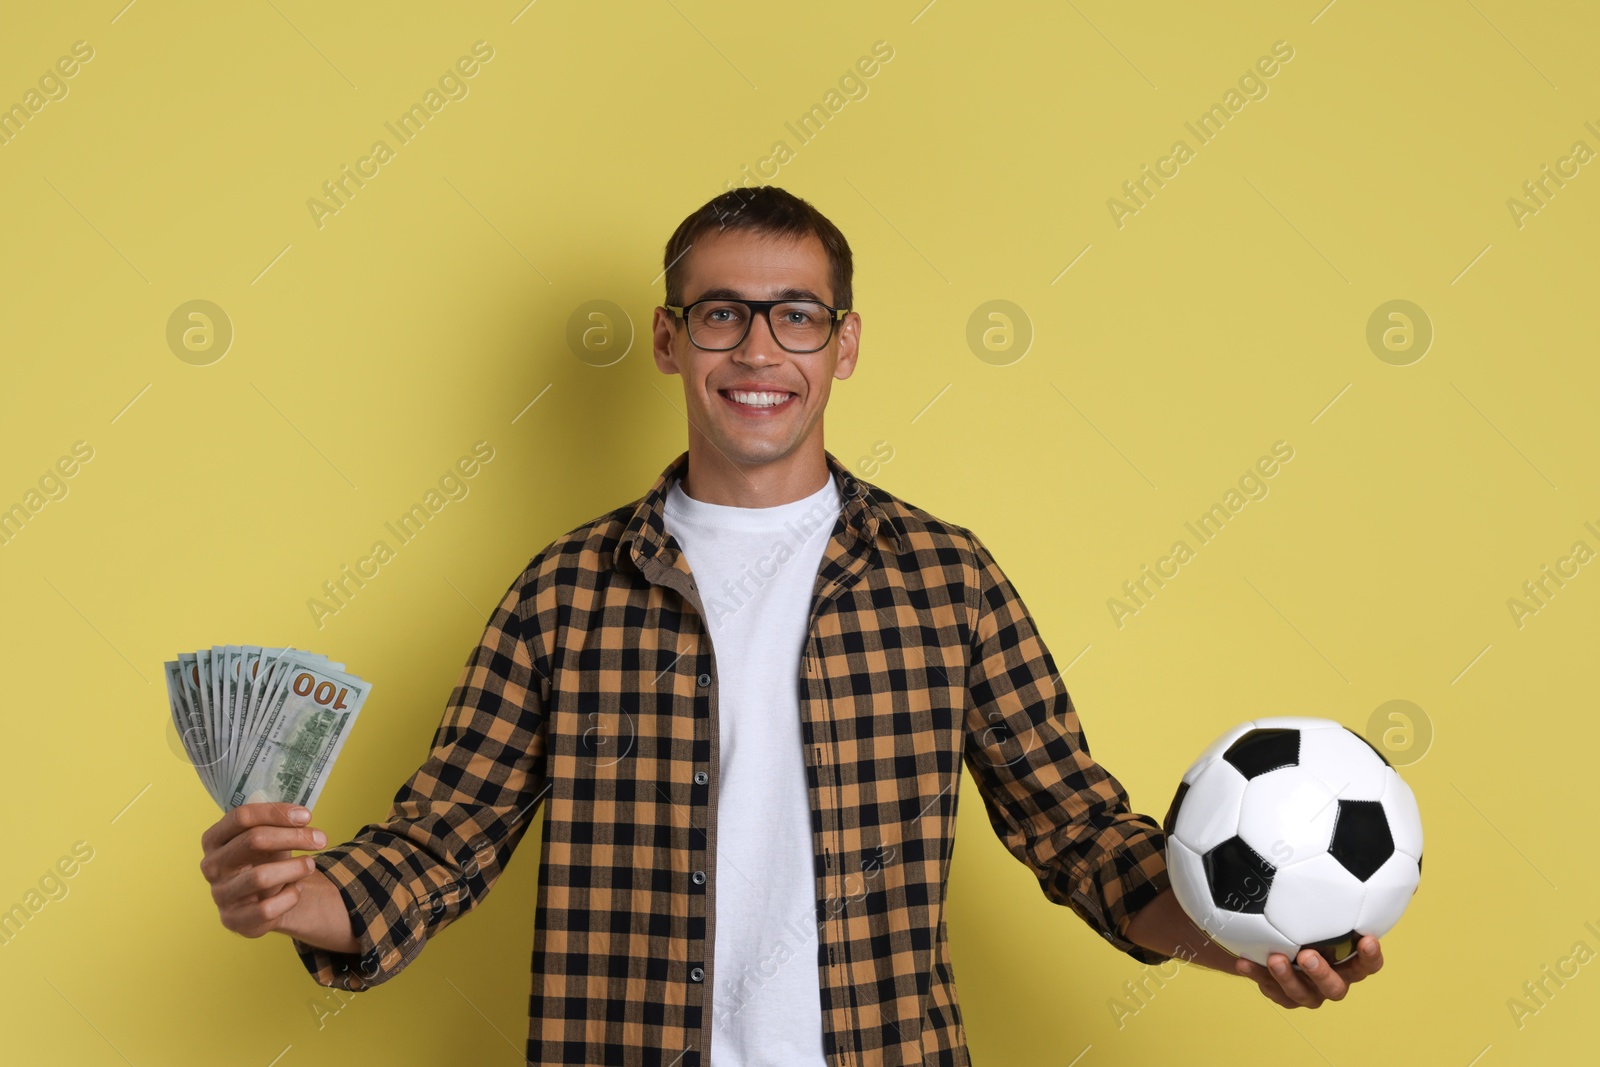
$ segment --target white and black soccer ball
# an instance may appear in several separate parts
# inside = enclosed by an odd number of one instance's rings
[[[1269,953],[1282,952],[1293,963],[1301,948],[1314,948],[1333,964],[1351,957],[1362,935],[1381,937],[1396,924],[1419,885],[1423,843],[1421,819],[1414,795],[1383,755],[1360,735],[1329,719],[1281,717],[1242,722],[1212,743],[1184,775],[1164,821],[1170,882],[1184,911],[1212,939],[1237,956],[1265,965]]]

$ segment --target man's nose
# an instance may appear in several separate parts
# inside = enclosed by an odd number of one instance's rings
[[[782,359],[783,348],[776,342],[767,313],[755,313],[751,322],[745,340],[740,346],[740,354],[746,358],[757,357],[769,360]]]

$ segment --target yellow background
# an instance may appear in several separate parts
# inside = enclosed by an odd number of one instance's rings
[[[250,942],[220,928],[198,868],[198,834],[219,814],[173,746],[160,663],[211,642],[295,643],[348,662],[375,690],[316,814],[336,841],[378,815],[418,761],[493,598],[553,537],[639,494],[686,442],[680,389],[647,354],[663,244],[681,218],[787,141],[795,152],[773,178],[835,219],[855,248],[864,347],[856,376],[835,386],[826,445],[848,463],[891,445],[872,481],[983,536],[1028,601],[1072,690],[1095,754],[1157,819],[1193,756],[1232,723],[1279,713],[1324,715],[1361,730],[1384,701],[1414,701],[1432,747],[1403,768],[1426,819],[1426,876],[1375,977],[1317,1012],[1279,1010],[1242,979],[1185,969],[1119,1025],[1108,1003],[1144,971],[1043,895],[995,839],[969,779],[950,889],[950,937],[973,1057],[982,1064],[1559,1063],[1590,1057],[1600,968],[1590,962],[1519,1028],[1506,1002],[1582,942],[1600,951],[1600,870],[1592,844],[1598,566],[1592,562],[1519,628],[1506,602],[1600,524],[1593,296],[1600,165],[1591,163],[1519,228],[1505,202],[1600,124],[1592,6],[1469,2],[1190,5],[895,3],[759,7],[691,0],[611,4],[100,3],[11,6],[0,42],[0,104],[18,100],[79,39],[96,54],[0,153],[1,506],[17,502],[80,439],[95,455],[0,553],[0,639],[5,647],[7,830],[0,908],[20,901],[79,840],[94,856],[0,953],[6,1062],[100,1064],[521,1063],[537,868],[534,831],[491,897],[392,983],[342,1005],[312,983],[282,937]],[[305,604],[480,439],[496,458],[320,631]],[[1106,604],[1280,439],[1295,457],[1139,614],[1116,627]],[[320,230],[305,204],[480,39],[495,57]],[[1295,56],[1137,215],[1116,227],[1105,202],[1175,140],[1280,39]],[[592,299],[619,304],[641,336],[613,366],[578,359],[565,340],[569,315]],[[1395,298],[1423,307],[1437,334],[1423,359],[1395,367],[1367,348],[1367,318]],[[168,316],[194,298],[224,308],[236,335],[221,361],[193,367],[167,347]],[[1024,358],[996,366],[967,347],[968,316],[995,298],[1023,308],[1035,334]],[[786,130],[882,39],[895,53],[808,145]]]

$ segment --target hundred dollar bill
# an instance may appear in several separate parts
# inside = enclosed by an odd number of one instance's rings
[[[237,770],[239,749],[248,747],[249,742],[257,735],[262,712],[267,699],[280,675],[280,669],[290,658],[297,664],[328,667],[343,673],[346,666],[342,663],[330,663],[324,655],[290,647],[285,648],[269,647],[260,649],[261,656],[256,665],[251,668],[247,707],[242,718],[231,767]]]
[[[238,764],[238,754],[248,738],[249,711],[254,688],[252,680],[263,649],[254,645],[233,646],[226,646],[229,651],[227,672],[228,706],[224,762],[228,773],[222,776],[227,781]]]
[[[200,653],[183,653],[178,656],[180,692],[185,708],[185,720],[188,725],[185,735],[197,772],[212,795],[220,801],[225,780],[219,754],[211,731],[207,695],[211,691],[206,670],[207,656]]]
[[[196,769],[209,792],[217,796],[210,771],[206,764],[203,748],[205,737],[204,728],[188,697],[188,687],[181,663],[176,660],[163,664],[173,722],[187,758]]]
[[[260,657],[251,672],[246,710],[242,719],[235,753],[230,765],[229,782],[235,779],[243,759],[241,752],[248,749],[252,740],[256,737],[260,714],[280,675],[280,666],[286,664],[286,655],[293,655],[299,662],[310,662],[314,660],[313,654],[291,648],[262,648]]]
[[[212,645],[209,657],[209,671],[211,707],[211,727],[214,749],[225,761],[227,736],[224,719],[225,715],[224,700],[224,680],[226,651],[224,646]]]
[[[220,703],[219,725],[222,749],[226,756],[225,765],[231,770],[231,757],[236,739],[235,724],[235,712],[238,690],[238,663],[241,646],[225,645],[221,654],[221,668],[219,681]]]
[[[220,759],[221,755],[220,738],[216,720],[216,667],[213,649],[199,649],[196,654],[197,659],[196,663],[200,686],[200,705],[203,710],[206,726],[209,754],[221,770]]]
[[[340,752],[369,693],[370,683],[333,668],[326,660],[290,650],[279,656],[272,669],[271,688],[265,695],[246,734],[241,764],[230,774],[231,783],[222,805],[226,811],[245,802],[272,801],[313,807],[319,797],[328,771]]]
[[[195,704],[205,730],[205,754],[208,768],[220,770],[210,697],[212,690],[210,650],[199,650],[194,655]],[[219,788],[222,782],[218,779]]]
[[[214,729],[212,703],[213,683],[209,650],[195,652],[194,675],[195,688],[193,695],[196,710],[205,732],[204,753],[207,769],[220,797],[225,784],[223,758]]]
[[[202,780],[210,787],[210,778],[205,747],[206,739],[202,714],[197,702],[198,696],[198,670],[193,653],[180,653],[177,658],[178,674],[177,678],[181,703],[178,710],[185,723],[180,731],[185,741],[185,748]]]

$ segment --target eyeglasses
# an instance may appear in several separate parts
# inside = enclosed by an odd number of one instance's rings
[[[730,298],[709,298],[684,306],[663,305],[667,310],[685,321],[691,343],[707,351],[725,351],[738,347],[745,339],[756,313],[763,315],[776,341],[787,351],[798,353],[816,352],[827,345],[837,324],[851,309],[831,307],[819,301],[805,300],[781,300],[759,301]]]

